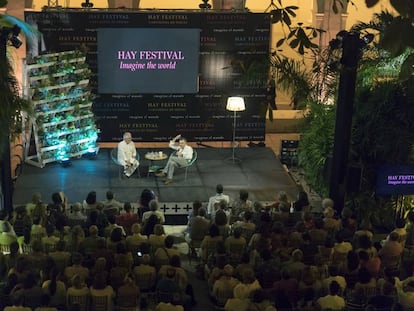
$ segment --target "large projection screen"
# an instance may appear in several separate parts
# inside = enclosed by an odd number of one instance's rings
[[[198,61],[199,55],[200,29],[184,29],[176,28],[172,29],[158,28],[99,28],[98,33],[98,92],[116,94],[155,94],[177,94],[198,93],[198,74],[199,70]]]

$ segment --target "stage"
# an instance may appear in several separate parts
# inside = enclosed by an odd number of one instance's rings
[[[43,169],[25,163],[20,177],[16,180],[13,198],[14,205],[25,204],[30,201],[33,193],[37,192],[41,193],[44,202],[50,202],[51,194],[57,191],[63,191],[71,203],[84,200],[89,191],[96,190],[98,200],[104,200],[106,191],[111,189],[119,201],[136,203],[142,190],[146,188],[154,190],[166,214],[187,214],[188,208],[195,199],[206,203],[215,192],[215,186],[219,183],[223,184],[225,193],[236,199],[240,189],[246,189],[249,193],[249,199],[253,201],[270,202],[274,200],[280,190],[286,191],[291,198],[295,198],[298,187],[283,167],[278,158],[270,148],[262,147],[236,148],[236,156],[241,160],[240,164],[227,160],[232,154],[232,148],[196,148],[198,158],[194,165],[188,168],[188,175],[185,181],[185,169],[177,169],[172,184],[164,185],[163,179],[150,174],[147,178],[148,167],[152,163],[145,159],[145,153],[152,151],[163,151],[169,155],[170,149],[138,149],[140,156],[140,177],[135,175],[130,178],[121,179],[119,175],[119,168],[110,157],[111,149],[101,149],[95,158],[84,157],[71,160],[71,165],[65,168],[59,163],[49,163]],[[160,165],[167,162],[160,160]]]

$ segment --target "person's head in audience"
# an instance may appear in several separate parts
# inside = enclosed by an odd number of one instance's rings
[[[393,285],[395,285],[395,279],[398,275],[397,271],[392,267],[386,266],[383,271],[384,277],[385,280]]]
[[[97,203],[97,195],[95,191],[90,191],[87,195],[86,200],[85,198],[85,202],[89,205],[93,205]]]
[[[358,252],[358,255],[360,262],[366,263],[368,262],[370,258],[369,253],[364,250],[362,250]]]
[[[401,217],[397,217],[396,221],[395,222],[395,227],[399,229],[400,229],[404,228],[406,224],[406,220],[405,219]]]
[[[89,229],[89,236],[94,237],[98,236],[99,230],[97,226],[95,225],[90,225],[88,231]]]
[[[310,266],[305,266],[302,272],[301,280],[306,286],[310,286],[314,284],[316,280],[316,277]]]
[[[99,273],[95,275],[92,285],[93,289],[102,290],[100,289],[105,289],[107,285],[106,275],[102,273]]]
[[[74,240],[78,240],[85,237],[85,233],[81,226],[80,225],[76,225],[72,227],[71,231],[72,239]]]
[[[292,260],[295,262],[301,262],[303,259],[303,254],[302,250],[299,249],[295,249],[292,253]]]
[[[247,286],[236,286],[233,291],[234,297],[234,298],[239,299],[243,299],[241,300],[247,299],[249,298],[250,292],[250,291]]]
[[[198,210],[198,214],[197,215],[201,217],[206,217],[206,209],[204,207],[200,207]]]
[[[323,212],[324,218],[333,218],[335,214],[335,212],[333,208],[329,207],[328,207],[324,209]]]
[[[28,245],[29,243],[30,245],[31,237],[31,228],[29,227],[25,227],[23,233],[23,240],[24,244]]]
[[[123,207],[125,211],[125,212],[129,214],[131,212],[132,208],[132,206],[130,202],[125,202],[123,206]]]
[[[409,280],[411,281],[406,282],[403,284],[403,288],[404,292],[414,292],[414,282],[413,280]]]
[[[95,272],[99,273],[102,272],[106,271],[107,266],[107,262],[106,258],[102,257],[100,257],[96,259],[94,267]]]
[[[158,210],[159,210],[159,204],[157,200],[155,199],[154,199],[149,202],[149,206],[150,210],[154,212]]]
[[[149,203],[150,201],[155,199],[156,198],[155,194],[152,190],[148,189],[144,189],[141,194],[140,199],[140,205],[144,207],[149,207]]]
[[[83,288],[84,286],[84,281],[80,275],[78,274],[74,274],[71,279],[71,283],[74,288],[79,289]]]
[[[171,279],[175,279],[176,271],[174,268],[167,268],[166,275],[167,278]]]
[[[216,193],[218,194],[222,194],[224,190],[223,185],[221,184],[217,184],[216,187]]]
[[[288,197],[286,192],[284,191],[279,191],[278,193],[277,200],[279,203],[282,202],[288,203]]]
[[[52,192],[51,200],[52,198],[52,203],[56,205],[60,205],[64,203],[63,202],[61,194],[58,192],[54,192],[53,194]]]
[[[146,265],[150,265],[151,261],[151,256],[148,254],[143,254],[141,258],[141,264]]]
[[[367,268],[363,267],[361,267],[358,272],[358,280],[361,284],[365,284],[369,283],[372,278],[372,276],[370,272]]]
[[[193,215],[195,216],[199,215],[198,212],[199,210],[202,206],[202,202],[200,200],[196,200],[192,203],[192,207]]]
[[[34,194],[33,192],[32,199],[31,203],[36,204],[40,203],[42,202],[42,198],[40,193],[36,192]]]
[[[244,212],[243,217],[245,222],[250,222],[253,218],[253,212],[249,210],[248,210]]]
[[[82,210],[82,206],[80,202],[75,202],[75,203],[71,205],[72,209],[73,212],[77,213],[81,211]]]
[[[328,268],[329,275],[333,277],[335,277],[339,275],[338,267],[335,265],[330,265]]]
[[[94,209],[90,211],[88,215],[89,222],[95,224],[97,223],[99,214],[97,210]]]
[[[245,269],[242,273],[242,282],[246,284],[252,284],[256,279],[255,274],[253,270],[254,269]]]
[[[162,224],[156,224],[154,227],[154,234],[158,236],[160,236],[165,234],[164,228]]]
[[[216,225],[220,226],[224,226],[226,225],[228,221],[227,216],[223,208],[221,203],[222,202],[226,205],[227,204],[223,201],[222,200],[221,202],[217,204],[220,206],[216,213],[214,220]]]
[[[264,205],[260,202],[259,201],[255,201],[253,205],[254,211],[254,213],[258,214],[262,212],[264,209]]]
[[[167,249],[168,247],[168,249],[173,247],[174,243],[174,237],[171,235],[167,235],[164,240],[164,244]]]
[[[12,256],[13,257],[18,255],[19,253],[19,245],[17,241],[13,241],[10,245],[9,247],[10,249],[10,256]]]
[[[104,209],[105,205],[104,206],[103,202],[98,202],[97,201],[96,206],[97,211],[102,211]]]
[[[116,227],[111,232],[110,236],[110,240],[113,242],[121,242],[123,238],[122,228]]]
[[[46,233],[48,237],[50,237],[54,234],[55,230],[55,226],[53,224],[49,223],[46,226]]]
[[[66,247],[66,241],[62,239],[61,239],[56,243],[56,247],[55,248],[57,252],[64,252]]]
[[[109,201],[114,199],[114,193],[110,190],[109,189],[106,193],[106,199]]]
[[[242,228],[238,227],[236,227],[233,231],[233,237],[237,239],[241,238],[242,234]]]
[[[245,202],[248,200],[249,194],[247,190],[243,189],[242,188],[239,192],[239,197],[240,201]]]
[[[308,195],[304,190],[300,190],[297,195],[297,198],[296,203],[300,203],[302,205],[300,206],[305,206],[309,205],[309,202]]]
[[[30,289],[34,287],[37,283],[36,277],[34,273],[30,271],[26,274],[26,275],[24,279],[23,280],[23,288],[26,289]]]
[[[280,202],[278,206],[279,211],[283,213],[289,213],[290,207],[288,203],[284,202]]]
[[[223,269],[223,274],[224,276],[229,278],[233,276],[234,272],[234,269],[232,265],[228,264],[226,264]]]
[[[333,210],[334,206],[334,201],[330,198],[324,198],[321,203],[322,207],[322,208],[324,211],[329,208]],[[331,217],[335,216],[333,215],[331,216],[329,217]]]
[[[11,226],[9,222],[3,222],[1,225],[1,230],[3,233],[7,233],[11,232],[12,227]]]
[[[357,252],[353,250],[352,250],[347,253],[347,269],[350,271],[355,271],[359,266],[359,257]]]
[[[135,235],[139,234],[141,233],[141,229],[142,229],[140,224],[138,223],[134,223],[131,228],[132,233]]]
[[[329,291],[330,295],[334,296],[339,294],[340,292],[340,286],[337,281],[331,281],[331,283],[329,285]]]
[[[215,224],[214,223],[210,225],[209,229],[209,233],[210,237],[215,237],[220,235],[219,227]]]

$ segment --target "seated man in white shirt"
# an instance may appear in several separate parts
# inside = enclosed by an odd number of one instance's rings
[[[118,153],[117,157],[119,164],[124,167],[124,172],[125,176],[130,177],[135,171],[139,167],[139,162],[136,158],[136,150],[135,145],[132,139],[131,133],[125,132],[123,136],[123,140],[118,145]]]
[[[163,177],[167,176],[167,179],[163,182],[166,184],[172,183],[173,176],[175,168],[186,165],[190,162],[193,156],[193,150],[191,146],[187,145],[187,140],[180,135],[175,136],[169,143],[169,147],[177,151],[170,156],[166,165],[161,172],[155,175],[159,177]]]

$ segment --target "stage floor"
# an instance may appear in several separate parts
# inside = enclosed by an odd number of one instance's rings
[[[142,190],[146,188],[154,190],[158,197],[160,202],[169,204],[180,203],[191,204],[195,199],[206,203],[209,197],[215,194],[215,184],[223,184],[225,193],[236,199],[240,189],[246,189],[249,193],[249,199],[255,201],[270,202],[274,200],[280,190],[286,191],[291,198],[295,198],[297,191],[297,186],[290,176],[284,169],[278,158],[270,148],[262,147],[236,149],[236,156],[241,159],[240,164],[225,160],[232,156],[232,148],[197,148],[198,158],[194,165],[188,169],[188,176],[185,182],[185,169],[177,169],[172,184],[164,185],[162,179],[151,175],[147,177],[148,167],[151,163],[143,157],[149,151],[157,151],[162,150],[169,154],[170,149],[139,149],[140,157],[140,178],[134,177],[123,179],[119,179],[119,168],[112,160],[110,156],[110,149],[101,149],[98,155],[93,159],[81,158],[72,160],[71,166],[63,167],[58,163],[51,163],[42,168],[24,164],[21,176],[16,180],[13,198],[14,205],[25,204],[30,201],[33,193],[38,192],[42,194],[43,201],[50,202],[51,193],[58,191],[63,191],[71,203],[84,200],[88,192],[93,190],[97,192],[97,200],[104,200],[106,191],[111,189],[119,201],[136,203]]]

